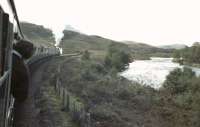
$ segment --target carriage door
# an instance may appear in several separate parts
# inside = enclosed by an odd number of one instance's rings
[[[12,44],[12,25],[9,21],[9,15],[3,12],[3,10],[0,10],[0,127],[7,127],[9,122],[10,113],[10,109],[9,107],[11,103],[10,102],[10,89],[11,71],[11,62],[12,58],[11,54]]]

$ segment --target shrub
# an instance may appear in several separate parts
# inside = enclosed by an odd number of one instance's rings
[[[87,49],[86,51],[84,51],[82,56],[81,59],[84,60],[90,60],[90,53]]]
[[[183,67],[185,68],[182,69],[178,68],[174,70],[168,75],[164,84],[163,87],[167,89],[173,94],[178,94],[182,93],[186,91],[188,87],[191,82],[192,81],[188,79],[190,79],[196,76],[195,75],[195,74],[191,69]]]
[[[105,66],[110,69],[112,68],[116,68],[119,71],[123,71],[128,66],[131,61],[131,57],[129,53],[124,52],[126,51],[121,51],[114,48],[116,47],[110,46],[110,48],[109,48],[107,56],[106,55],[104,62],[105,60]]]

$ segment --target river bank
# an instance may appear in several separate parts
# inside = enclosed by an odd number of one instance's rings
[[[184,67],[185,66],[188,66],[196,68],[199,68],[200,70],[200,64],[194,63],[183,62]]]
[[[200,76],[200,64],[195,63],[191,63],[182,61],[181,66],[190,68],[191,69],[195,72],[197,76]],[[173,58],[172,62],[176,63],[180,65],[180,63],[178,59]]]
[[[182,65],[193,67],[198,68],[200,68],[200,64],[199,63],[195,63],[187,62],[186,61],[175,58],[174,57],[172,61],[176,63],[178,63]]]

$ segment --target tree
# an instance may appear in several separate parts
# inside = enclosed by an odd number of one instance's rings
[[[173,55],[174,58],[179,59],[181,56],[180,51],[178,50],[174,50]]]
[[[105,61],[105,65],[106,67],[112,69],[110,68],[114,68],[119,71],[123,71],[125,68],[126,70],[126,68],[131,61],[130,56],[131,55],[125,52],[126,51],[121,51],[116,48],[116,46],[111,45],[109,48],[107,55],[105,58],[104,63]]]
[[[184,67],[183,69],[178,68],[174,70],[171,72],[170,73],[167,77],[165,82],[164,83],[163,87],[167,89],[173,94],[178,94],[182,93],[186,91],[190,83],[190,80],[187,80],[192,78],[195,77],[195,73],[189,68]]]
[[[193,63],[200,64],[200,44],[199,42],[195,42],[191,47],[187,47],[183,49],[179,50],[175,50],[173,56],[173,57],[177,59],[178,58],[182,57],[185,62],[188,63]]]
[[[81,58],[83,60],[89,60],[90,58],[90,53],[87,49],[86,52],[85,50]]]

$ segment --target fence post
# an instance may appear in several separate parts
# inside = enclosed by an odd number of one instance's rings
[[[67,96],[67,103],[66,107],[67,111],[70,111],[70,97],[68,93]]]
[[[88,126],[87,121],[87,114],[85,110],[83,110],[83,127],[87,127]]]
[[[59,95],[62,101],[63,92],[63,88],[64,87],[60,86],[60,94]]]
[[[76,106],[75,108],[76,104],[75,106],[75,101],[73,101],[73,116],[75,119],[75,110]]]
[[[87,127],[91,127],[91,120],[90,113],[87,113]]]
[[[83,108],[79,109],[81,110],[80,113],[80,125],[81,127],[85,127],[85,118],[84,109]]]
[[[59,64],[57,72],[58,72],[59,75],[61,71],[61,67],[60,64]]]
[[[60,94],[60,87],[59,78],[57,78],[57,84],[56,82],[57,86],[57,92],[59,96]]]
[[[56,80],[55,89],[57,93],[58,91],[58,87],[59,83],[58,85],[59,81],[59,78],[57,76]]]
[[[65,96],[66,92],[65,94],[65,89],[63,89],[63,100],[62,98],[63,107],[65,107],[65,100],[66,100]]]

